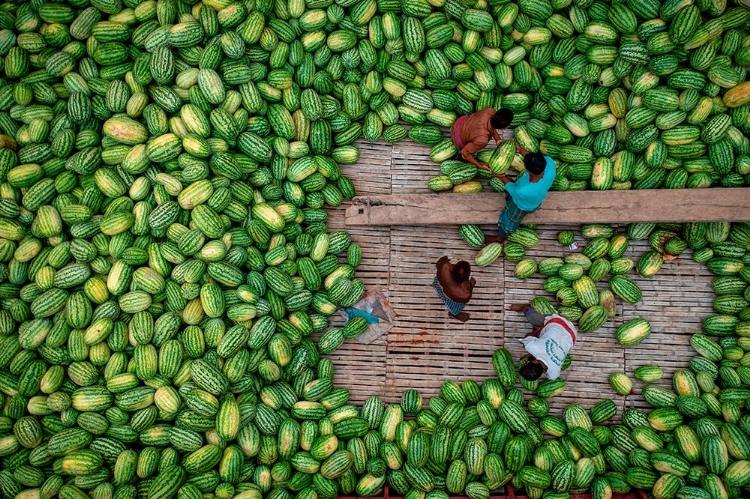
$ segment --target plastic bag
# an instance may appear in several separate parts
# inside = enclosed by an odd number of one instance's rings
[[[364,317],[368,323],[368,327],[366,331],[358,337],[355,341],[362,344],[369,344],[388,332],[393,326],[393,322],[397,315],[390,305],[386,297],[378,291],[367,291],[362,299],[351,307],[344,308],[340,313],[345,320],[350,320],[355,317]]]

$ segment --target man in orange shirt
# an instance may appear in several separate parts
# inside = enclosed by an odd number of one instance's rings
[[[460,150],[460,154],[464,160],[482,169],[488,170],[487,166],[478,162],[474,155],[488,145],[490,138],[494,138],[497,145],[502,141],[497,131],[507,128],[513,120],[513,112],[507,109],[494,110],[493,108],[488,107],[478,112],[459,117],[451,128],[451,138],[454,145]]]

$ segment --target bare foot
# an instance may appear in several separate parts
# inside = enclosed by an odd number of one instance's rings
[[[509,310],[517,312],[521,312],[524,310],[527,305],[528,304],[512,304],[509,308]]]
[[[503,237],[499,236],[486,236],[484,241],[488,244],[495,242],[499,243],[503,243],[505,240]]]
[[[469,319],[470,315],[469,314],[465,312],[461,312],[460,314],[454,315],[449,313],[449,316],[460,321],[461,322],[465,322]]]

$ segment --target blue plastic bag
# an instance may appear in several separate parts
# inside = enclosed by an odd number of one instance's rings
[[[344,308],[340,313],[347,322],[355,317],[362,317],[368,322],[368,327],[366,331],[356,339],[357,343],[370,344],[378,338],[389,331],[393,326],[393,321],[397,315],[393,310],[385,296],[378,291],[368,291],[361,300],[351,307]]]
[[[369,324],[373,324],[380,323],[381,319],[369,313],[373,310],[361,310],[351,307],[343,309],[349,321],[355,317],[362,317],[366,319]]]

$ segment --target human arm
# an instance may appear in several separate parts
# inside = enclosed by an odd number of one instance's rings
[[[446,256],[442,256],[436,263],[436,267],[440,272],[440,269],[447,265],[450,265],[450,259]]]
[[[468,280],[461,283],[461,288],[471,296],[471,294],[476,283],[475,279],[472,276],[472,278]]]
[[[510,184],[514,183],[514,180],[506,174],[502,174],[497,177],[498,178],[503,182],[503,184],[507,186],[510,182]]]
[[[492,128],[491,131],[493,137],[497,145],[499,145],[502,141],[502,140],[496,129]]]
[[[473,156],[486,147],[487,147],[490,138],[490,134],[486,131],[478,131],[467,128],[466,133],[469,137],[465,137],[465,143],[463,148],[461,148],[461,153],[465,160],[476,166],[480,164]]]
[[[491,168],[487,165],[483,164],[479,164],[478,168],[486,171],[489,172],[495,177],[499,179],[503,182],[504,185],[515,181],[512,178],[505,174],[497,174],[493,172]]]
[[[461,151],[461,155],[463,156],[464,160],[472,164],[478,168],[488,170],[489,172],[489,167],[479,162],[474,156],[477,150],[473,145],[472,143],[468,143]]]
[[[503,182],[504,185],[507,185],[509,183],[513,183],[514,181],[512,178],[505,174],[497,174],[492,171],[490,167],[484,164],[480,164],[476,166],[478,167],[477,168],[490,172],[495,177],[499,179]]]
[[[530,152],[529,151],[522,147],[517,141],[518,140],[513,139],[513,142],[516,144],[516,148],[517,152],[525,156],[526,155]]]

